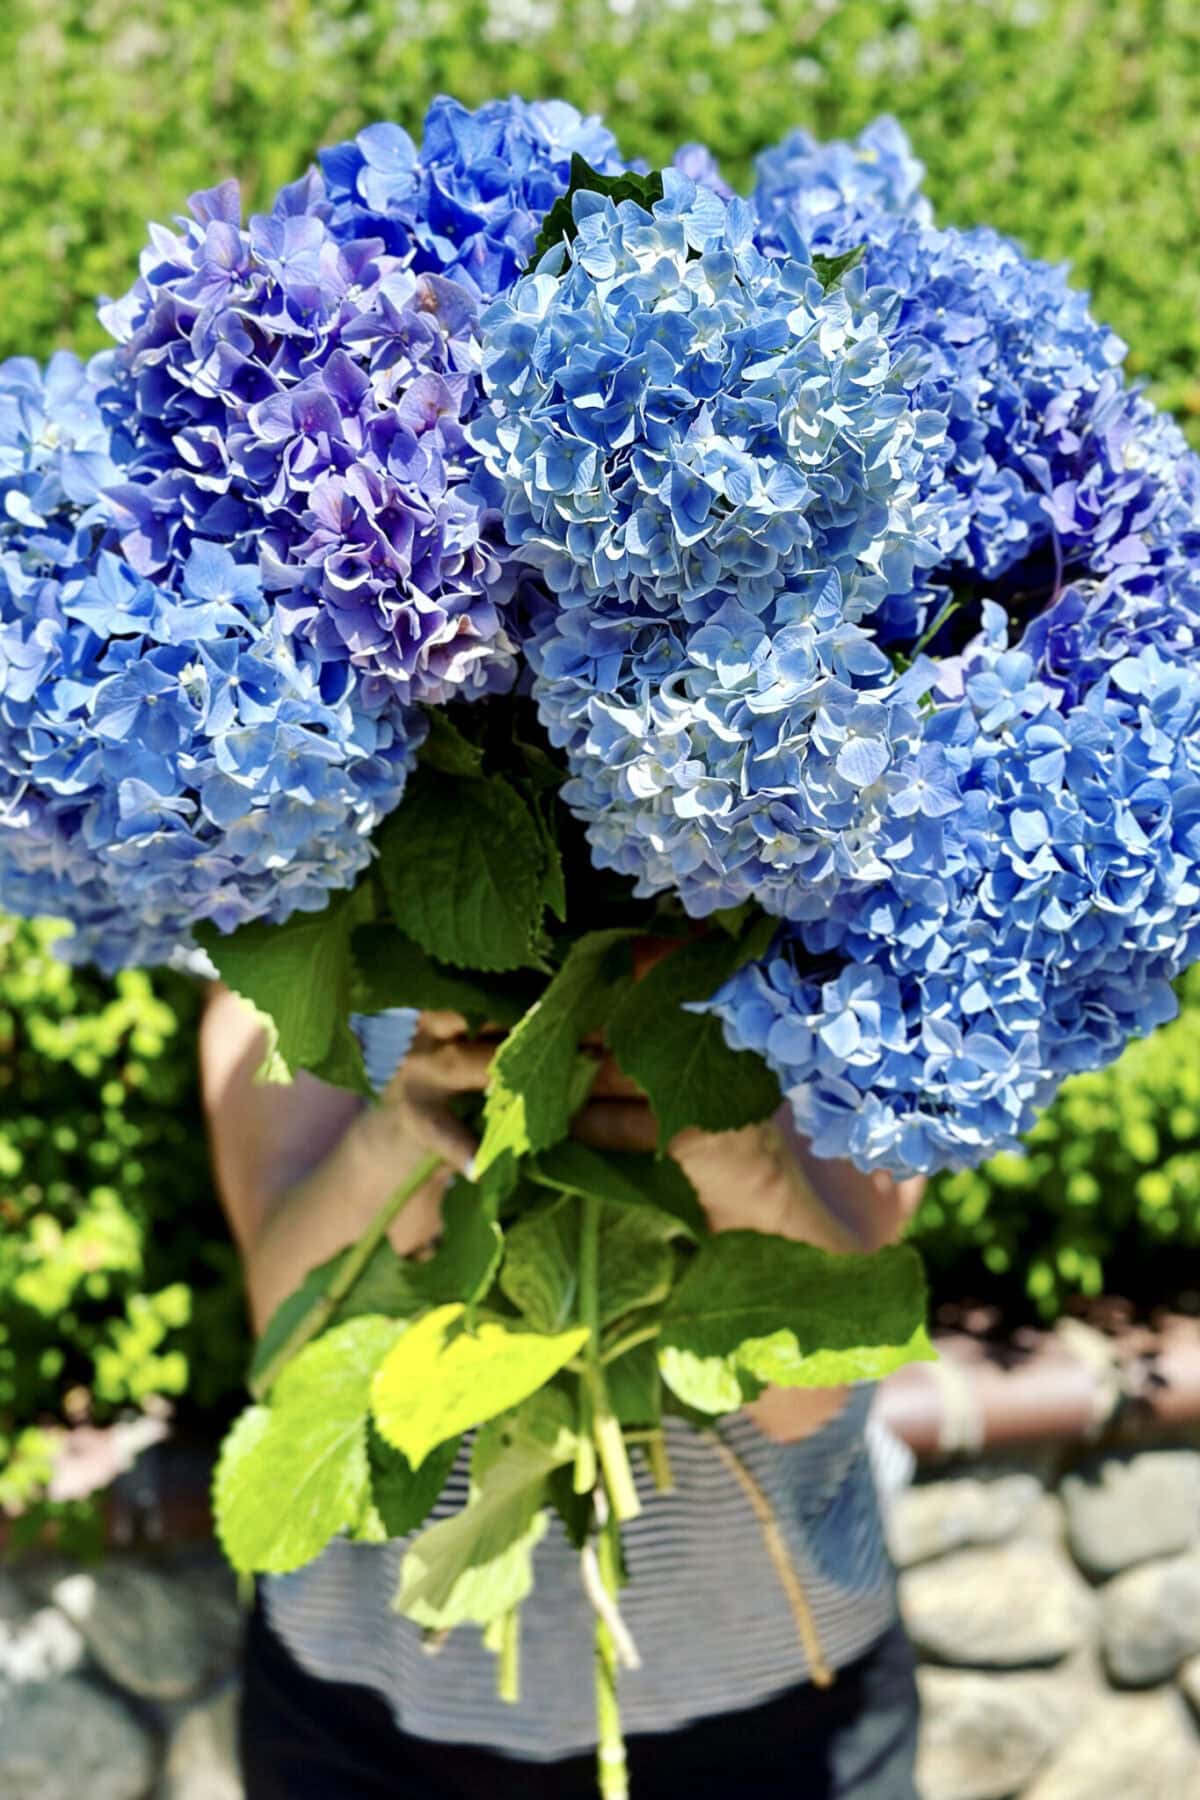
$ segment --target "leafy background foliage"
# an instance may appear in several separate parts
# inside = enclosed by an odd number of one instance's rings
[[[946,221],[994,223],[1048,257],[1070,257],[1099,309],[1133,344],[1132,362],[1200,443],[1200,263],[1193,252],[1200,188],[1200,10],[1185,0],[555,0],[9,0],[1,7],[0,354],[100,345],[93,296],[127,286],[149,217],[168,219],[191,189],[237,172],[253,205],[298,172],[315,148],[384,115],[416,128],[429,97],[444,88],[473,104],[495,92],[556,93],[605,114],[626,148],[657,163],[687,137],[707,139],[739,181],[753,152],[802,122],[824,135],[853,132],[881,109],[897,113],[929,167],[928,189]],[[197,996],[182,978],[130,975],[108,984],[54,963],[45,929],[0,925],[0,1506],[18,1504],[46,1472],[41,1422],[82,1415],[103,1420],[157,1392],[213,1417],[239,1398],[248,1347],[231,1255],[205,1173],[193,1071]],[[1147,1299],[1171,1286],[1180,1248],[1200,1242],[1200,975],[1185,982],[1183,1018],[1103,1074],[1076,1079],[1032,1136],[1029,1155],[936,1183],[915,1228],[940,1299],[980,1294],[1050,1318],[1074,1296],[1109,1289]]]

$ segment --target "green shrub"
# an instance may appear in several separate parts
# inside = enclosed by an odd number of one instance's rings
[[[1000,1155],[982,1169],[943,1177],[932,1184],[915,1223],[912,1235],[925,1254],[936,1298],[950,1301],[974,1295],[1052,1320],[1072,1298],[1118,1293],[1146,1306],[1177,1300],[1185,1286],[1200,1290],[1194,1271],[1188,1282],[1186,1253],[1200,1247],[1200,965],[1180,983],[1181,1011],[1177,1020],[1128,1050],[1111,1069],[1072,1078],[1028,1137],[1026,1155]]]
[[[239,1391],[247,1352],[236,1266],[207,1172],[194,1076],[196,992],[184,977],[127,972],[111,984],[64,966],[50,952],[55,928],[0,920],[0,1510],[15,1510],[42,1487],[50,1448],[43,1426],[83,1419],[104,1423],[156,1396],[187,1399],[193,1408],[218,1409]]]

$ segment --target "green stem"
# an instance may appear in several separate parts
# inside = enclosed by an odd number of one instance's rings
[[[252,1395],[259,1400],[268,1393],[285,1366],[323,1329],[338,1306],[352,1288],[403,1207],[440,1167],[443,1159],[436,1153],[425,1158],[411,1176],[389,1198],[377,1213],[362,1236],[352,1247],[334,1274],[327,1288],[313,1303],[251,1386]]]
[[[609,1402],[600,1353],[599,1306],[599,1242],[601,1201],[592,1195],[581,1196],[581,1226],[579,1264],[579,1319],[588,1329],[584,1378],[590,1402],[592,1433],[612,1512],[619,1523],[636,1517],[641,1509],[621,1428]]]
[[[612,1632],[604,1617],[597,1613],[595,1632],[595,1670],[597,1717],[597,1761],[598,1783],[601,1800],[629,1800],[629,1785],[626,1750],[621,1724],[617,1686],[618,1654]],[[615,1519],[610,1519],[600,1531],[598,1549],[600,1573],[607,1592],[615,1598],[619,1583],[619,1565]]]
[[[661,1321],[657,1320],[631,1330],[624,1336],[613,1341],[602,1353],[601,1360],[605,1365],[616,1360],[642,1344],[658,1337],[661,1331]]]
[[[519,1608],[515,1607],[506,1614],[501,1622],[497,1692],[501,1701],[510,1704],[518,1704],[520,1697],[520,1649],[519,1640],[520,1618]]]
[[[671,1493],[674,1489],[673,1474],[666,1446],[664,1434],[661,1429],[650,1434],[645,1446],[645,1453],[656,1488],[661,1493]]]

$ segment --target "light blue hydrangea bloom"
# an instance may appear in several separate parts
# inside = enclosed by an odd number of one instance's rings
[[[369,833],[399,801],[423,724],[385,690],[368,691],[349,663],[325,664],[311,646],[282,631],[253,570],[218,542],[194,537],[170,584],[148,580],[102,543],[113,522],[102,488],[111,476],[109,439],[97,403],[112,374],[104,357],[85,367],[66,355],[55,358],[44,377],[24,359],[0,367],[0,629],[0,903],[11,912],[63,916],[76,927],[63,952],[106,969],[165,961],[203,919],[228,931],[253,918],[276,920],[325,905],[331,891],[351,885],[370,858]]]

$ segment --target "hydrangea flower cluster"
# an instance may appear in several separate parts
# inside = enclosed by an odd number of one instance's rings
[[[351,884],[370,858],[369,833],[400,798],[421,724],[388,693],[368,696],[350,664],[324,665],[313,646],[286,635],[263,594],[252,566],[237,562],[225,544],[194,538],[172,585],[146,579],[102,542],[112,528],[106,485],[112,478],[109,437],[97,400],[112,376],[105,357],[85,366],[63,353],[42,374],[26,358],[0,365],[0,882],[6,908],[65,917],[76,927],[63,952],[106,969],[165,961],[202,918],[229,930],[250,919],[276,920],[324,905],[331,891]]]
[[[286,631],[328,663],[348,662],[407,702],[437,702],[505,687],[514,676],[513,647],[504,628],[505,556],[493,508],[470,484],[473,465],[463,428],[476,403],[478,346],[475,302],[462,286],[432,274],[418,274],[370,238],[340,242],[330,229],[321,178],[314,172],[281,193],[271,214],[242,227],[236,182],[195,196],[178,233],[154,229],[135,288],[101,315],[121,344],[107,406],[116,431],[127,441],[125,481],[113,490],[125,556],[141,573],[158,578],[182,564],[197,537],[223,542],[258,569]]]
[[[568,185],[572,157],[578,155],[600,173],[615,174],[625,168],[612,133],[595,117],[585,117],[562,100],[528,103],[517,97],[487,103],[472,113],[455,99],[440,95],[427,110],[420,149],[400,126],[385,123],[368,127],[349,142],[319,153],[331,203],[330,225],[338,238],[380,237],[388,251],[411,263],[415,270],[445,275],[469,287],[477,296],[488,300],[508,289],[528,264],[545,216]]]
[[[1016,1140],[1065,1075],[1112,1059],[1129,1039],[1173,1015],[1171,979],[1200,946],[1200,676],[1181,662],[1129,640],[1078,704],[1043,678],[1030,650],[1008,648],[1005,614],[988,602],[985,632],[959,662],[943,664],[908,789],[897,795],[879,850],[891,873],[870,884],[843,887],[826,913],[782,937],[770,959],[737,975],[717,1001],[731,1043],[767,1056],[819,1152],[904,1171],[965,1166]]]
[[[574,203],[579,236],[487,311],[483,378],[492,405],[471,430],[506,493],[506,533],[557,598],[526,645],[542,720],[573,771],[563,797],[587,820],[595,860],[636,877],[640,894],[675,888],[697,916],[752,896],[785,915],[834,873],[851,874],[870,856],[867,818],[882,771],[907,755],[918,724],[912,707],[887,705],[895,687],[892,664],[857,624],[939,555],[943,515],[937,504],[945,419],[912,401],[923,367],[917,355],[892,356],[881,326],[882,307],[826,291],[809,261],[771,262],[754,247],[749,209],[667,170],[664,197],[650,210],[583,192]]]
[[[801,133],[758,158],[754,204],[761,222],[757,238],[767,254],[788,258],[805,249],[837,256],[862,246],[863,263],[846,284],[901,298],[889,338],[896,351],[915,346],[927,360],[923,403],[945,411],[951,451],[945,471],[960,497],[952,555],[926,586],[890,605],[877,630],[899,645],[918,637],[964,584],[982,585],[1018,610],[1068,582],[1158,562],[1196,509],[1196,467],[1178,427],[1123,379],[1124,343],[1090,314],[1086,295],[1068,285],[1067,270],[1030,259],[1014,244],[990,230],[937,229],[918,189],[923,172],[895,121],[881,120],[851,145],[818,145]]]

